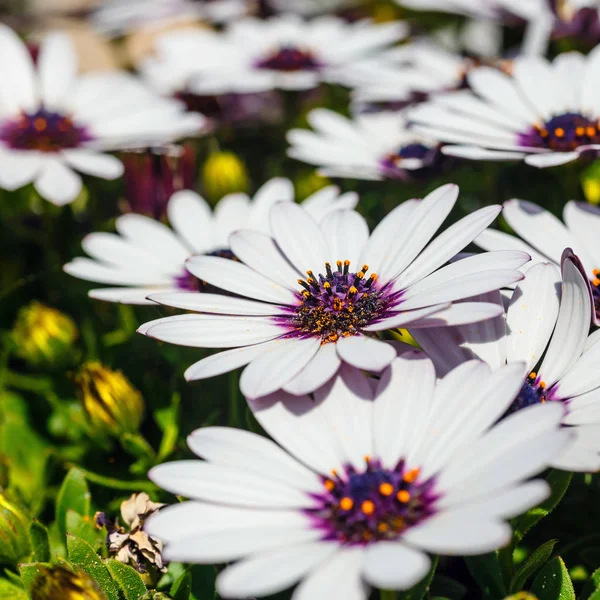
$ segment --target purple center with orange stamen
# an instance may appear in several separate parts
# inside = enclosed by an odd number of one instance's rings
[[[509,408],[508,412],[509,414],[539,403],[544,403],[551,398],[549,398],[549,392],[546,385],[535,372],[531,372],[522,387],[517,397]]]
[[[593,271],[594,279],[591,280],[592,298],[593,300],[595,313],[597,318],[600,319],[600,269],[594,269]]]
[[[360,333],[363,328],[384,316],[388,308],[397,294],[389,294],[379,288],[376,273],[367,275],[368,266],[364,265],[359,272],[350,272],[350,260],[336,262],[336,270],[332,270],[330,263],[325,263],[325,274],[314,275],[313,271],[307,271],[307,280],[297,280],[304,289],[298,293],[300,301],[291,318],[291,324],[298,333],[306,335],[319,336],[323,344],[336,341],[341,337],[348,337]],[[284,323],[289,326],[289,318]]]
[[[312,53],[308,50],[297,47],[293,45],[284,45],[263,59],[258,61],[255,66],[260,69],[264,69],[273,70],[291,73],[299,71],[316,71],[323,67]]]
[[[534,125],[528,133],[519,135],[519,144],[523,146],[541,148],[562,152],[575,151],[578,147],[593,144],[600,144],[600,129],[598,120],[589,118],[578,113],[566,113],[554,117],[540,125]]]
[[[388,155],[380,161],[380,167],[382,174],[391,179],[410,179],[431,174],[431,168],[440,160],[441,154],[438,147],[432,147],[416,142],[401,147],[394,153]],[[422,165],[415,169],[410,166],[410,162],[419,161]]]
[[[364,545],[377,541],[397,539],[406,530],[434,514],[436,497],[432,478],[426,481],[421,480],[419,469],[408,469],[403,460],[393,469],[383,468],[379,460],[375,460],[365,457],[365,470],[357,471],[352,465],[346,465],[342,474],[335,472],[329,477],[323,479],[324,492],[314,495],[317,506],[306,511],[313,521],[313,526],[323,531],[325,540],[335,540],[346,545]]]
[[[15,119],[6,121],[0,125],[0,141],[11,149],[35,151],[51,153],[66,149],[77,148],[94,139],[92,135],[84,128],[75,124],[70,117],[62,114],[41,109],[31,114],[23,113]]]

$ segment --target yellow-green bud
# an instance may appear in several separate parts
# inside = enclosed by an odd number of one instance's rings
[[[89,575],[82,571],[73,572],[62,566],[56,566],[52,567],[44,567],[40,568],[40,574],[34,582],[31,591],[31,600],[107,600],[107,596],[100,588],[96,582]]]
[[[302,201],[318,191],[332,184],[328,178],[321,176],[315,171],[314,171],[309,174],[298,178],[295,182],[295,191],[297,200]]]
[[[16,347],[16,354],[35,367],[53,367],[64,366],[73,354],[73,344],[78,336],[77,327],[71,318],[59,311],[35,301],[19,311],[12,333],[12,340]]]
[[[208,199],[215,201],[230,193],[239,192],[247,192],[249,188],[249,178],[246,167],[242,160],[236,154],[229,152],[213,152],[208,157],[204,164],[202,172],[203,186]]]
[[[131,383],[122,372],[113,370],[96,361],[89,361],[83,365],[75,377],[78,394],[86,414],[89,423],[96,432],[114,436],[118,436],[124,433],[135,433],[139,427],[144,412],[144,403],[142,395]]]
[[[586,200],[590,203],[596,205],[600,204],[600,161],[596,161],[584,170],[581,176],[581,184]]]
[[[25,511],[7,498],[5,494],[0,494],[0,563],[16,564],[30,554],[32,550],[29,533],[30,520]]]
[[[538,600],[537,596],[525,591],[522,591],[507,597],[503,600]]]

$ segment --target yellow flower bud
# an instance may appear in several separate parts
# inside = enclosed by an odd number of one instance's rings
[[[534,595],[530,593],[525,591],[521,591],[513,595],[506,597],[505,600],[538,600],[538,598]]]
[[[16,347],[16,353],[30,364],[37,367],[43,366],[54,367],[63,366],[73,354],[73,344],[78,336],[77,327],[71,318],[59,311],[35,301],[19,311],[12,333],[12,339]]]
[[[137,431],[143,415],[144,403],[142,395],[120,371],[114,371],[96,361],[90,361],[85,363],[75,377],[78,394],[89,422],[93,429],[100,433],[116,436]]]
[[[332,184],[328,178],[321,176],[314,170],[312,173],[298,178],[295,182],[296,200],[302,201],[318,191]]]
[[[230,152],[213,152],[209,156],[203,166],[202,175],[204,190],[209,200],[217,201],[227,194],[237,192],[247,192],[249,188],[249,178],[245,164],[242,161],[238,156]]]
[[[107,600],[107,596],[100,588],[96,582],[89,575],[82,571],[73,572],[62,566],[56,566],[52,567],[40,567],[40,574],[34,582],[31,591],[31,600]]]
[[[596,205],[600,204],[600,161],[596,161],[589,166],[589,167],[585,169],[581,176],[581,184],[586,200],[590,203]]]
[[[16,564],[31,553],[31,546],[29,533],[30,520],[24,511],[14,503],[7,498],[4,494],[0,494],[0,563],[5,563]]]

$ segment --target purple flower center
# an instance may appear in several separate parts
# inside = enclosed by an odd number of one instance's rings
[[[545,382],[541,381],[535,372],[531,372],[522,387],[517,397],[509,408],[508,413],[509,414],[539,403],[544,403],[549,400],[547,388]]]
[[[25,150],[49,153],[58,152],[63,149],[76,148],[93,139],[92,135],[87,132],[85,128],[76,125],[69,116],[41,109],[34,113],[30,114],[23,113],[15,119],[9,120],[0,125],[0,141],[10,148],[17,150]]]
[[[175,283],[176,287],[182,290],[187,291],[192,291],[196,292],[200,291],[201,285],[201,281],[186,270],[188,269],[184,269],[184,272],[179,276],[175,278]]]
[[[594,269],[593,273],[595,277],[592,281],[591,279],[592,299],[593,299],[595,312],[597,317],[600,318],[600,270]]]
[[[431,166],[439,156],[439,152],[438,148],[433,148],[420,143],[412,143],[401,147],[397,152],[387,155],[380,163],[381,170],[386,177],[393,179],[404,179],[419,174],[427,167]],[[406,160],[410,161],[412,158],[423,162],[423,166],[417,169],[405,169]]]
[[[553,117],[541,125],[534,125],[528,133],[519,135],[519,143],[524,146],[542,148],[560,152],[572,151],[581,146],[600,143],[600,130],[598,120],[593,120],[577,113],[567,113]]]
[[[265,69],[292,73],[293,72],[311,70],[318,70],[322,66],[310,51],[302,49],[292,45],[285,45],[256,63],[256,68]]]
[[[307,271],[307,280],[298,279],[298,283],[305,289],[299,294],[300,302],[292,317],[292,324],[299,333],[321,337],[323,344],[337,341],[340,336],[345,337],[356,335],[366,326],[385,312],[390,299],[386,297],[376,284],[377,276],[374,272],[367,278],[368,265],[364,265],[356,274],[349,271],[350,261],[337,261],[337,270],[333,272],[330,263],[325,263],[326,274],[315,276],[312,271]]]
[[[324,539],[337,541],[342,544],[355,545],[365,545],[376,541],[397,539],[406,529],[419,523],[434,513],[434,504],[437,498],[433,491],[433,480],[419,481],[420,469],[407,470],[403,460],[393,469],[383,469],[379,461],[365,457],[366,469],[360,473],[351,465],[345,466],[345,473],[341,475],[334,471],[331,477],[323,479],[324,492],[314,495],[318,507],[305,511],[313,520],[314,526],[324,532]]]

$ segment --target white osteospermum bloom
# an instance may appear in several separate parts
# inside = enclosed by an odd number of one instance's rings
[[[70,275],[89,281],[123,287],[90,290],[89,296],[96,299],[133,304],[153,304],[146,296],[159,291],[197,290],[199,283],[186,269],[186,260],[195,254],[231,255],[228,239],[232,232],[243,227],[260,232],[268,232],[268,213],[275,202],[294,202],[293,184],[287,179],[275,178],[263,185],[252,199],[242,193],[229,194],[220,200],[213,213],[207,202],[194,191],[182,191],[175,193],[169,201],[167,211],[172,228],[147,216],[128,214],[116,219],[117,234],[105,233],[91,233],[83,239],[82,246],[91,258],[77,258],[63,267]],[[331,211],[352,208],[359,201],[355,193],[340,194],[336,186],[330,186],[317,192],[305,200],[302,206],[319,222]]]
[[[511,17],[517,17],[525,20],[529,20],[547,11],[546,0],[395,0],[400,5],[414,10],[431,11],[436,11],[459,14],[480,19],[487,19],[501,21]]]
[[[442,151],[447,154],[475,160],[523,160],[530,165],[545,167],[562,164],[578,159],[583,152],[600,150],[600,105],[597,92],[597,84],[600,80],[600,45],[586,57],[576,52],[559,54],[552,63],[540,57],[519,57],[513,61],[511,76],[486,66],[476,69],[467,76],[472,91],[463,91],[438,96],[429,102],[410,110],[408,114],[417,131],[453,145],[444,147]]]
[[[337,69],[344,65],[381,51],[406,36],[408,31],[407,24],[400,22],[375,24],[367,20],[351,23],[332,16],[321,17],[306,21],[291,14],[264,20],[248,18],[233,23],[222,33],[198,30],[163,34],[156,42],[156,56],[144,62],[143,69],[154,79],[164,79],[181,77],[182,73],[189,77],[189,91],[202,95],[257,92],[278,89],[300,90],[313,88],[323,81],[332,80]]]
[[[424,200],[404,202],[388,215],[371,234],[363,217],[351,210],[334,211],[319,223],[302,207],[291,203],[279,203],[270,210],[270,235],[248,230],[235,231],[229,239],[231,249],[240,262],[212,256],[193,257],[186,263],[189,271],[202,281],[241,297],[207,294],[172,293],[151,295],[158,303],[199,313],[164,318],[144,324],[139,331],[150,337],[180,345],[208,348],[232,348],[199,361],[187,370],[186,379],[204,379],[247,365],[241,376],[240,387],[245,396],[254,398],[282,389],[297,394],[311,393],[335,374],[342,362],[378,373],[396,357],[395,347],[377,338],[377,333],[400,327],[424,327],[477,321],[499,315],[498,306],[485,303],[450,304],[455,300],[496,289],[523,278],[517,268],[529,260],[527,253],[512,251],[479,255],[442,267],[499,215],[499,206],[486,207],[462,219],[431,241],[457,201],[458,187],[448,184],[429,194]]]
[[[524,241],[513,236],[496,230],[488,229],[475,239],[476,244],[486,250],[516,249],[524,251],[532,256],[532,262],[527,264],[527,268],[540,262],[550,261],[559,266],[564,248],[572,248],[582,263],[591,286],[595,311],[596,324],[600,326],[600,241],[597,234],[600,229],[600,209],[583,202],[568,201],[563,210],[564,224],[550,212],[538,205],[529,201],[513,199],[504,203],[503,215],[510,226]]]
[[[78,76],[75,51],[68,37],[58,33],[47,36],[41,45],[38,67],[34,64],[26,47],[11,29],[0,25],[0,72],[7,83],[0,92],[0,187],[11,191],[33,181],[39,194],[54,204],[61,205],[74,201],[83,184],[76,171],[112,180],[122,175],[123,166],[120,160],[102,152],[129,146],[163,143],[177,137],[199,132],[206,122],[200,114],[186,114],[179,103],[159,98],[127,73],[100,73]]]
[[[439,160],[440,154],[436,143],[407,129],[405,119],[400,112],[388,112],[360,115],[351,120],[329,109],[315,109],[308,114],[308,121],[315,131],[295,129],[286,134],[291,146],[287,154],[294,158],[320,167],[319,173],[326,176],[362,179],[408,179],[419,174],[423,168],[430,167]]]
[[[428,554],[471,555],[493,551],[507,544],[512,536],[507,521],[541,502],[550,492],[544,480],[527,480],[544,469],[568,442],[569,434],[558,427],[563,409],[553,403],[531,407],[497,423],[517,394],[522,382],[520,365],[509,365],[494,372],[481,361],[466,362],[441,381],[436,381],[433,365],[421,352],[412,351],[394,360],[375,384],[356,369],[346,367],[312,398],[279,393],[249,402],[256,419],[277,443],[243,430],[213,427],[197,430],[187,440],[192,451],[205,460],[174,461],[153,468],[148,476],[159,486],[191,500],[165,508],[146,522],[147,532],[165,541],[164,555],[168,560],[208,564],[238,561],[218,574],[217,591],[225,599],[269,595],[299,583],[292,596],[293,600],[367,600],[371,587],[404,591],[419,582],[432,567]]]
[[[560,275],[556,266],[549,263],[540,263],[528,270],[525,280],[519,284],[512,295],[505,316],[468,327],[458,327],[414,332],[416,339],[433,359],[439,376],[466,360],[474,358],[484,359],[493,369],[512,363],[523,364],[522,377],[525,381],[510,410],[514,412],[538,403],[556,403],[564,409],[563,424],[573,435],[572,443],[552,461],[552,466],[577,471],[596,471],[600,469],[600,373],[597,367],[600,357],[599,332],[589,335],[592,305],[587,282],[578,261],[568,249],[562,260],[562,294],[557,291]]]

